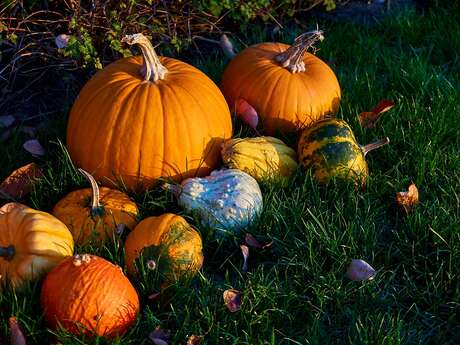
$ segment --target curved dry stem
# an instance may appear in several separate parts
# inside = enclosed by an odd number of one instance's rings
[[[104,213],[104,208],[100,203],[100,193],[99,188],[96,181],[92,175],[83,169],[78,167],[78,171],[87,179],[91,186],[92,191],[91,206],[91,213],[93,216],[100,215]]]
[[[120,41],[131,45],[138,44],[142,52],[144,59],[144,64],[141,72],[143,76],[146,81],[151,81],[156,82],[159,80],[163,80],[168,72],[167,68],[161,64],[160,60],[153,47],[150,41],[141,33],[131,35],[127,35]]]
[[[302,34],[295,38],[294,43],[285,51],[276,55],[273,59],[277,62],[283,67],[288,69],[292,73],[304,72],[306,70],[304,61],[304,53],[311,47],[314,54],[317,50],[314,46],[315,42],[324,40],[323,31],[318,29],[316,30],[310,31]]]

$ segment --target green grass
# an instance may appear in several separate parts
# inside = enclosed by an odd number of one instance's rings
[[[339,115],[350,123],[359,141],[365,143],[387,136],[391,139],[390,145],[368,154],[370,178],[363,191],[342,185],[316,186],[308,171],[299,171],[286,186],[263,184],[264,211],[260,221],[249,230],[263,242],[273,241],[273,246],[264,250],[251,249],[248,273],[242,274],[241,237],[220,244],[207,239],[205,229],[195,222],[204,239],[205,264],[201,273],[187,286],[177,286],[157,301],[151,302],[146,299],[148,282],[136,282],[143,305],[137,325],[127,334],[112,344],[150,344],[147,335],[158,325],[171,331],[173,344],[184,344],[190,334],[206,334],[204,344],[460,344],[460,336],[460,22],[453,12],[438,11],[421,16],[413,12],[403,12],[371,27],[343,24],[322,23],[326,37],[317,55],[333,65],[342,87],[343,99]],[[34,207],[47,211],[65,194],[87,184],[75,173],[56,141],[64,139],[65,118],[52,120],[38,136],[49,152],[42,162],[47,165],[46,174],[36,189],[25,202]],[[55,333],[62,344],[109,343],[101,339],[91,341],[47,329],[39,305],[40,281],[19,292],[7,289],[0,297],[0,335],[8,332],[7,318],[11,315],[17,316],[27,335],[29,344],[48,344],[57,342]],[[170,195],[157,189],[143,195],[133,195],[144,216],[157,215],[166,211],[182,213]],[[18,134],[0,148],[0,178],[32,159],[22,149],[23,137]],[[361,129],[357,121],[357,113],[373,108],[379,99],[394,99],[396,107],[381,117],[375,130]],[[362,258],[378,269],[375,280],[361,283],[349,281],[343,274],[352,258]],[[417,183],[420,194],[420,205],[407,217],[397,210],[394,200],[395,193],[406,189],[411,182]],[[223,305],[222,294],[226,288],[235,288],[243,292],[243,303],[240,311],[231,315]],[[226,63],[217,53],[206,60],[191,61],[217,80]],[[113,243],[102,249],[77,249],[78,253],[87,250],[122,264],[122,251]],[[245,40],[249,44],[268,37],[257,27]],[[282,40],[289,41],[298,33],[298,29],[286,30]],[[296,137],[289,137],[286,141],[295,146]],[[61,111],[66,116],[70,104]],[[237,127],[236,133],[246,132]]]

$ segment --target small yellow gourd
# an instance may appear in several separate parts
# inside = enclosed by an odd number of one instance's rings
[[[230,168],[242,170],[253,177],[258,181],[268,179],[279,178],[284,179],[290,176],[296,170],[298,165],[296,160],[297,156],[295,150],[289,147],[282,141],[276,138],[268,136],[262,136],[251,138],[237,138],[226,141],[223,146],[222,155],[224,164]]]

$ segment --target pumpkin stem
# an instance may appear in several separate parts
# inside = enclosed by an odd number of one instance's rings
[[[177,197],[181,194],[182,190],[182,186],[177,184],[164,183],[161,187],[164,191],[165,190],[169,191],[174,194],[175,197]]]
[[[387,144],[389,144],[390,141],[388,137],[385,138],[372,143],[368,144],[364,146],[361,146],[361,151],[362,149],[364,155],[365,157],[367,153],[371,151]]]
[[[127,35],[123,38],[122,38],[121,42],[131,45],[138,44],[142,52],[144,59],[144,64],[142,68],[141,72],[143,76],[146,81],[151,81],[156,82],[159,80],[163,80],[168,72],[167,68],[161,64],[160,60],[153,47],[150,41],[141,33],[131,35]]]
[[[10,261],[12,260],[15,254],[15,247],[12,245],[11,245],[7,247],[1,247],[0,245],[0,257],[3,257],[5,260]]]
[[[103,205],[100,204],[100,193],[99,188],[96,181],[93,176],[83,169],[82,168],[78,168],[79,172],[84,175],[91,185],[92,192],[91,205],[91,216],[95,217],[104,215],[104,209]]]
[[[280,63],[282,67],[287,68],[291,73],[303,72],[306,70],[304,61],[304,53],[311,47],[314,54],[317,50],[314,46],[315,42],[324,40],[323,31],[318,29],[312,31],[306,32],[302,34],[295,38],[294,43],[285,51],[274,56],[274,60],[279,63]]]

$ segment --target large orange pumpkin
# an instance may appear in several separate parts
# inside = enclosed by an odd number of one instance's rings
[[[73,255],[74,244],[72,235],[65,225],[56,218],[47,213],[33,209],[18,203],[10,203],[3,206],[0,211],[0,288],[8,283],[17,289],[26,281],[39,278],[45,274],[67,257]]]
[[[226,68],[222,77],[221,89],[232,110],[239,112],[239,105],[249,103],[257,112],[261,121],[264,132],[272,136],[276,131],[291,132],[305,127],[327,115],[337,113],[341,96],[340,86],[334,73],[328,65],[316,56],[305,51],[317,41],[324,38],[321,31],[312,31],[297,37],[292,46],[280,43],[262,43],[248,47],[235,56]]]
[[[202,176],[206,175],[220,164],[220,147],[224,140],[232,136],[232,127],[230,113],[225,100],[217,86],[203,73],[191,65],[172,58],[158,57],[148,39],[141,34],[125,36],[124,41],[130,44],[138,44],[144,55],[121,59],[109,65],[92,77],[82,90],[72,108],[67,129],[67,146],[71,157],[76,165],[90,172],[104,185],[113,185],[114,180],[121,180],[129,189],[150,188],[160,176],[171,177],[178,180],[197,175]]]
[[[71,333],[76,334],[96,335],[111,338],[118,335],[122,335],[135,321],[139,310],[139,301],[137,292],[123,273],[120,267],[102,258],[92,255],[91,254],[76,255],[65,260],[53,269],[46,277],[43,283],[41,294],[41,304],[45,311],[45,317],[50,326],[54,328],[61,326]]]

